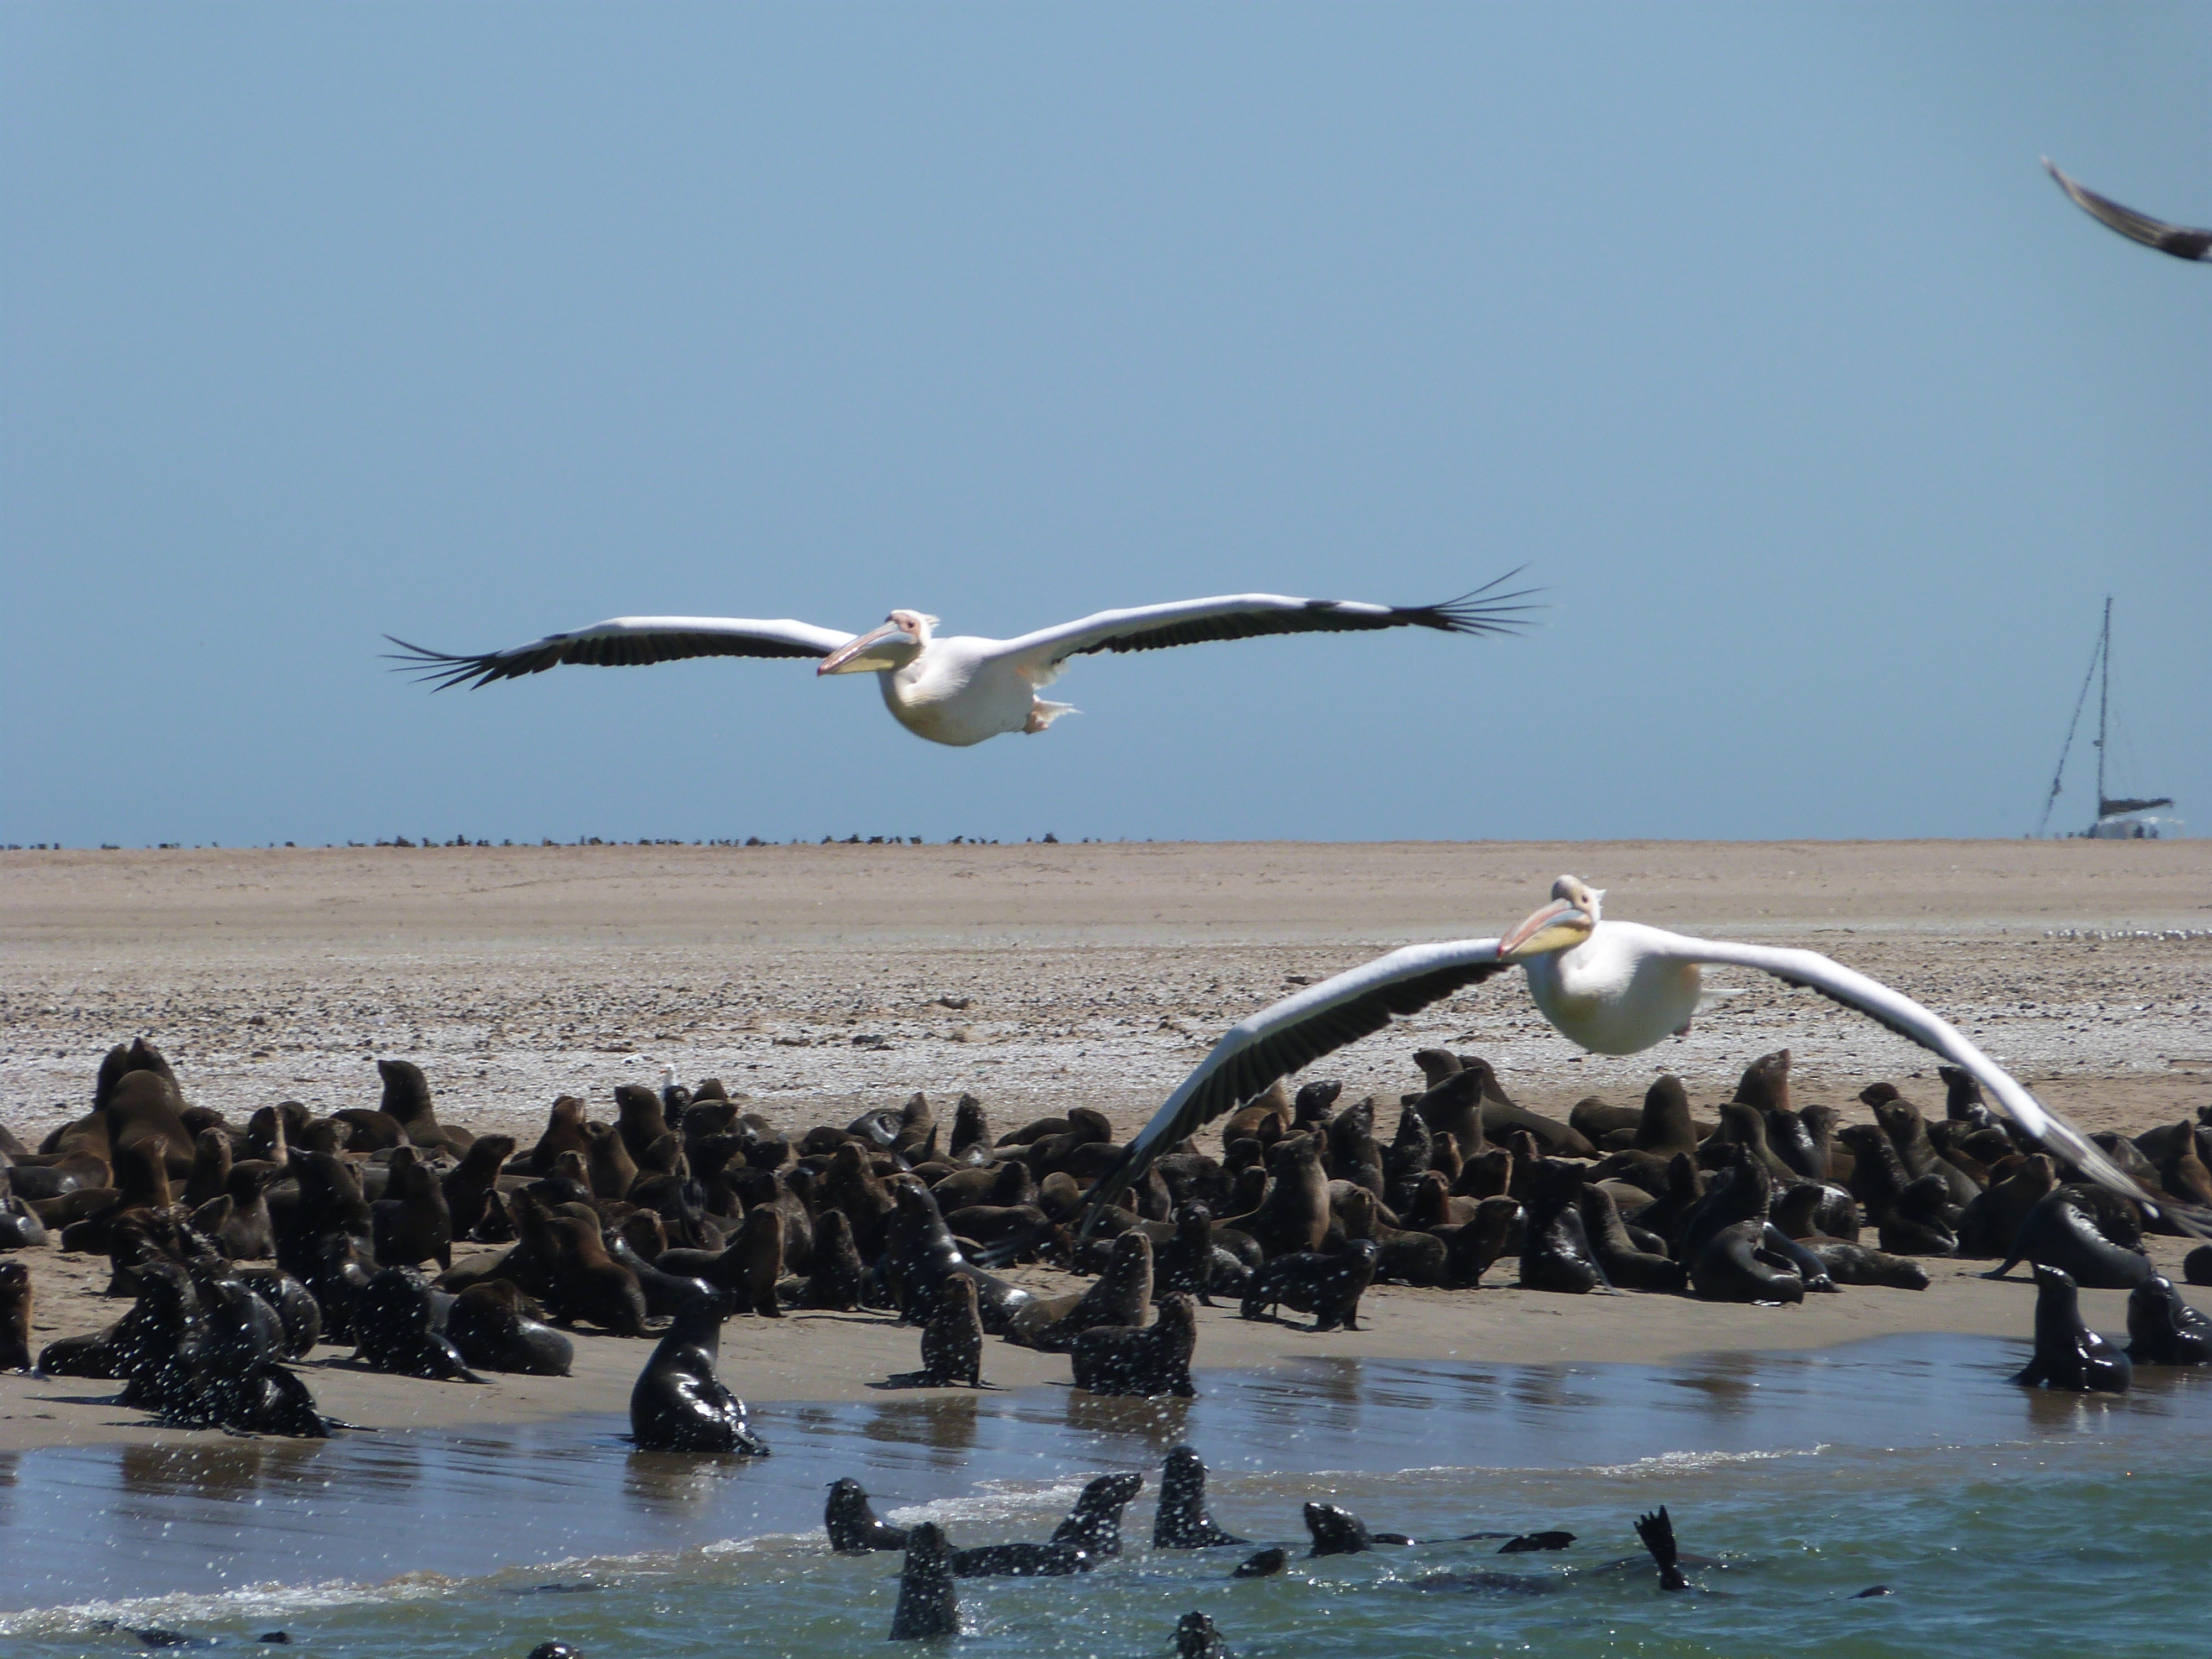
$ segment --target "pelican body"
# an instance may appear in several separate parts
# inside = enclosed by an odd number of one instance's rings
[[[1079,654],[1133,652],[1272,634],[1362,631],[1412,626],[1471,636],[1516,632],[1527,592],[1498,592],[1511,574],[1442,605],[1408,607],[1265,594],[1224,596],[1103,612],[1007,640],[935,634],[938,618],[912,609],[894,610],[881,626],[856,635],[797,621],[690,617],[622,617],[500,652],[468,656],[438,653],[393,638],[397,659],[441,689],[522,677],[566,664],[632,666],[705,655],[813,658],[818,677],[874,672],[890,714],[908,731],[931,742],[965,748],[1007,732],[1040,733],[1072,708],[1039,696]]]
[[[2001,1113],[2025,1133],[2063,1154],[2096,1182],[2167,1215],[2192,1234],[2212,1224],[2212,1215],[2151,1196],[2073,1125],[2044,1105],[1946,1020],[1903,994],[1814,951],[1699,939],[1601,916],[1603,893],[1570,874],[1553,884],[1552,901],[1504,936],[1407,947],[1291,995],[1237,1024],[1176,1090],[1091,1192],[1085,1231],[1155,1158],[1208,1121],[1248,1102],[1277,1080],[1420,1009],[1519,965],[1539,1010],[1561,1034],[1589,1052],[1630,1055],[1687,1030],[1701,995],[1703,964],[1756,969],[1850,1008],[1964,1070],[1992,1095]]]

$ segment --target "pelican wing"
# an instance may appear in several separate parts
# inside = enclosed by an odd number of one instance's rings
[[[1855,1011],[1967,1072],[1995,1097],[2002,1113],[2027,1134],[2063,1152],[2099,1183],[2172,1216],[2177,1206],[2165,1198],[2154,1198],[2073,1125],[2035,1099],[2027,1090],[1948,1022],[1901,994],[1814,951],[1695,939],[1651,930],[1665,954],[1704,963],[1735,965],[1764,971],[1794,987],[1808,988]]]
[[[1498,958],[1496,938],[1406,947],[1299,992],[1241,1021],[1221,1039],[1204,1062],[1176,1090],[1091,1194],[1091,1221],[1144,1173],[1153,1159],[1205,1124],[1253,1098],[1273,1083],[1326,1055],[1384,1029],[1394,1016],[1409,1015],[1508,969]]]
[[[2137,242],[2180,258],[2194,261],[2212,261],[2212,230],[2185,227],[2148,217],[2083,186],[2045,158],[2043,164],[2064,192],[2082,210],[2118,234]]]
[[[823,658],[855,636],[792,620],[662,617],[617,618],[499,652],[471,655],[441,653],[386,635],[401,651],[386,654],[442,690],[465,683],[473,686],[544,672],[561,665],[638,665],[696,657]]]
[[[1073,655],[1109,652],[1143,651],[1217,641],[1293,633],[1362,630],[1418,626],[1473,636],[1516,632],[1528,590],[1495,593],[1516,571],[1459,599],[1437,605],[1409,607],[1266,594],[1224,596],[1105,611],[1005,641],[995,653],[1012,659],[1036,684],[1047,684]]]

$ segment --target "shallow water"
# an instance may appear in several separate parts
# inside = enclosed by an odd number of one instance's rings
[[[1417,1538],[1561,1527],[1579,1535],[1565,1553],[1498,1558],[1495,1543],[1440,1542],[1305,1563],[1270,1581],[1228,1581],[1243,1551],[1151,1552],[1152,1481],[1128,1514],[1128,1553],[1081,1579],[964,1583],[963,1654],[1160,1655],[1182,1611],[1207,1609],[1240,1654],[1823,1654],[2203,1652],[2212,1607],[2205,1450],[2212,1443],[2212,1376],[2147,1367],[2121,1400],[2052,1395],[2009,1385],[2022,1343],[1917,1336],[1786,1355],[1729,1355],[1670,1366],[1475,1367],[1346,1360],[1264,1374],[1204,1373],[1199,1401],[1104,1401],[1063,1389],[887,1395],[864,1406],[765,1405],[754,1414],[776,1455],[757,1462],[634,1452],[614,1417],[581,1417],[489,1433],[349,1434],[321,1444],[210,1438],[188,1449],[97,1448],[0,1455],[0,1654],[43,1656],[143,1650],[98,1621],[173,1628],[234,1649],[279,1627],[308,1656],[516,1656],[556,1635],[589,1654],[841,1654],[878,1646],[896,1600],[898,1557],[835,1558],[817,1530],[824,1484],[853,1474],[896,1519],[939,1518],[958,1545],[1046,1536],[1084,1478],[1109,1469],[1156,1470],[1167,1447],[1188,1440],[1207,1457],[1215,1518],[1249,1539],[1303,1546],[1298,1504],[1323,1498]],[[1721,1559],[1690,1595],[1661,1595],[1632,1529],[1634,1515],[1667,1503],[1686,1550]]]

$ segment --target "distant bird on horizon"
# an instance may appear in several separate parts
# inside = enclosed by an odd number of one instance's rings
[[[2045,157],[2042,162],[2059,186],[2079,207],[2117,233],[2134,241],[2185,260],[2212,263],[2212,230],[2180,226],[2146,216],[2079,184]]]
[[[1430,606],[1409,607],[1261,594],[1216,597],[1105,611],[1006,641],[936,635],[937,617],[908,609],[894,610],[882,625],[858,636],[796,621],[705,617],[622,617],[500,652],[473,655],[441,653],[386,635],[401,652],[389,654],[441,689],[531,675],[565,664],[637,665],[701,656],[817,658],[817,675],[874,672],[890,713],[909,732],[939,744],[965,747],[1006,732],[1042,733],[1071,707],[1038,697],[1078,654],[1131,652],[1276,634],[1370,630],[1414,625],[1468,636],[1517,632],[1530,590],[1496,592],[1517,570],[1456,599]]]
[[[1460,991],[1521,965],[1534,1004],[1554,1029],[1588,1052],[1627,1056],[1687,1032],[1703,994],[1702,965],[1754,969],[1841,1004],[1958,1066],[1995,1097],[1998,1111],[2027,1135],[2066,1158],[2096,1182],[2172,1218],[2188,1232],[2212,1237],[2212,1212],[2149,1194],[2074,1125],[2048,1109],[1952,1024],[1904,994],[1812,951],[1699,939],[1601,916],[1604,892],[1569,874],[1553,884],[1551,901],[1503,936],[1407,946],[1295,994],[1238,1022],[1173,1093],[1086,1196],[1085,1232],[1151,1163],[1206,1123],[1252,1100],[1280,1079]]]

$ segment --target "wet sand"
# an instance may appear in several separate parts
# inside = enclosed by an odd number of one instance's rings
[[[471,848],[0,854],[0,936],[7,945],[0,1120],[31,1144],[82,1109],[100,1054],[139,1030],[167,1048],[191,1099],[236,1117],[287,1097],[321,1111],[377,1103],[373,1056],[422,1064],[447,1121],[535,1137],[551,1096],[659,1077],[720,1075],[781,1126],[838,1121],[922,1088],[945,1104],[964,1090],[984,1097],[997,1128],[1086,1103],[1133,1130],[1231,1022],[1310,979],[1413,939],[1498,933],[1532,908],[1562,868],[1611,888],[1607,914],[1821,950],[1929,1002],[2085,1127],[2141,1131],[2212,1099],[2212,843],[1972,843]],[[1317,1335],[1206,1314],[1200,1364],[1259,1370],[1316,1355],[1510,1362],[1653,1361],[1714,1350],[1801,1348],[1898,1332],[2025,1334],[2033,1291],[1974,1277],[1990,1264],[1932,1262],[1929,1292],[1853,1290],[1792,1310],[1729,1308],[1672,1297],[1565,1297],[1510,1291],[1372,1292],[1366,1331]],[[1441,1006],[1319,1068],[1389,1101],[1419,1084],[1409,1054],[1431,1042],[1484,1053],[1523,1103],[1559,1113],[1591,1092],[1631,1104],[1661,1069],[1683,1075],[1699,1106],[1725,1097],[1747,1060],[1783,1045],[1796,1054],[1798,1096],[1863,1117],[1856,1090],[1882,1078],[1941,1111],[1929,1056],[1814,998],[1736,975],[1742,994],[1709,1004],[1689,1038],[1626,1060],[1580,1056],[1540,1020],[1516,976]],[[391,1427],[519,1422],[573,1411],[622,1412],[645,1345],[586,1336],[574,1379],[501,1378],[483,1389],[376,1376],[320,1350],[308,1376],[325,1407],[351,1421]],[[724,1374],[757,1401],[859,1401],[915,1361],[915,1334],[869,1316],[732,1321]],[[173,1437],[106,1404],[111,1385],[0,1376],[0,1448]],[[112,1321],[103,1264],[33,1251],[39,1343]],[[1008,1386],[1066,1380],[1066,1360],[991,1344],[987,1376]],[[2090,1292],[2091,1319],[2118,1330],[2122,1297]]]

